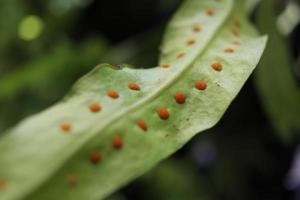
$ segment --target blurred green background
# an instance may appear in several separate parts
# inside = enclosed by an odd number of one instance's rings
[[[293,199],[300,200],[300,149],[298,151],[300,131],[300,28],[298,24],[300,17],[299,1],[289,0],[262,0],[249,16],[262,33],[268,34],[270,38],[268,46],[260,65],[231,106],[219,124],[214,128],[198,136],[173,156],[156,167],[151,171],[108,198],[110,200],[252,200],[282,200]],[[76,80],[100,63],[129,64],[140,68],[156,65],[160,41],[166,24],[180,4],[181,0],[129,0],[125,1],[109,0],[0,0],[0,133],[12,126],[25,117],[41,111],[62,98]]]

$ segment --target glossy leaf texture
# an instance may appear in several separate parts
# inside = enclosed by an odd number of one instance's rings
[[[292,59],[289,55],[289,52],[284,40],[278,31],[275,23],[276,21],[276,17],[274,11],[274,3],[270,0],[264,0],[260,8],[258,17],[259,27],[262,32],[269,34],[270,40],[260,66],[256,72],[256,82],[258,91],[265,109],[270,121],[280,137],[286,142],[288,142],[292,140],[296,133],[300,131],[300,91],[295,78],[292,73]]]
[[[211,0],[207,1],[189,0],[184,3],[168,26],[161,49],[160,63],[158,67],[139,70],[123,67],[116,67],[106,64],[101,65],[78,81],[67,96],[60,102],[43,112],[27,119],[6,133],[0,140],[0,156],[0,176],[6,187],[0,194],[1,199],[16,199],[22,197],[26,199],[102,199],[130,181],[146,172],[159,162],[180,148],[196,134],[215,125],[239,91],[256,66],[263,52],[266,42],[266,37],[259,37],[244,16],[244,8],[240,1],[226,0]]]

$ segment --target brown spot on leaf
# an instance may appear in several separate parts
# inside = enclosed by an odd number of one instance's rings
[[[236,36],[240,36],[240,33],[237,29],[233,28],[232,27],[231,32],[232,34]]]
[[[174,97],[177,103],[180,104],[184,104],[186,99],[185,94],[182,92],[177,92]]]
[[[107,90],[107,96],[108,96],[114,99],[118,99],[119,97],[119,95],[117,91],[113,90],[109,90],[108,92]]]
[[[136,83],[129,83],[128,86],[128,88],[132,90],[139,91],[141,89],[139,85]]]
[[[169,109],[164,108],[160,108],[157,113],[159,117],[163,120],[167,120],[170,116],[170,114],[168,110]]]
[[[202,80],[199,80],[195,82],[195,88],[202,91],[205,90],[206,90],[207,86],[207,83],[206,82]]]
[[[178,60],[179,59],[184,57],[186,54],[186,53],[182,51],[183,52],[179,52],[177,55]]]
[[[90,155],[90,162],[93,164],[97,164],[101,161],[102,157],[101,152],[97,150],[95,151],[93,151]]]
[[[140,120],[137,120],[136,124],[137,122],[137,124],[142,130],[147,131],[148,129],[148,127],[146,123],[143,119],[138,119]]]
[[[225,48],[224,51],[226,53],[234,53],[234,49],[232,48]]]
[[[209,8],[206,10],[206,14],[210,16],[214,15],[215,11],[213,10],[215,9]]]
[[[242,44],[239,42],[241,41],[233,41],[233,44],[238,45]]]
[[[73,187],[77,186],[78,181],[76,176],[73,175],[69,175],[67,178],[68,185],[71,187]]]
[[[6,183],[4,179],[0,177],[0,192],[4,190],[6,186]]]
[[[197,24],[193,26],[193,32],[197,33],[200,32],[201,32],[201,26],[198,24]]]
[[[233,23],[236,27],[240,27],[241,25],[241,24],[240,20],[235,17],[233,19]]]
[[[160,64],[160,67],[163,68],[169,68],[170,66],[170,64]]]
[[[115,136],[114,136],[112,140],[112,144],[113,148],[118,149],[122,148],[123,146],[123,138],[121,136],[117,135]]]
[[[219,63],[214,63],[210,66],[216,71],[220,71],[218,72],[222,71],[223,68],[221,64]]]
[[[60,129],[64,132],[70,132],[72,128],[70,124],[66,122],[64,122],[60,125]]]
[[[91,103],[89,106],[89,108],[91,112],[96,112],[94,113],[99,112],[100,112],[102,108],[101,107],[99,103]]]
[[[197,42],[196,41],[195,39],[191,39],[189,40],[185,43],[189,46],[193,45]]]

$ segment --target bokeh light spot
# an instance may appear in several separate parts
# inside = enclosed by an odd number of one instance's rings
[[[36,39],[41,33],[43,29],[44,25],[42,20],[40,17],[32,15],[25,17],[21,22],[19,26],[19,37],[24,40],[29,41]]]

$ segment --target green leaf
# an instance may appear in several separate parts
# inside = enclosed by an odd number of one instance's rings
[[[137,180],[139,185],[142,185],[145,190],[143,190],[144,194],[143,195],[145,199],[150,200],[154,199],[159,200],[180,200],[184,199],[193,200],[208,200],[212,199],[208,191],[210,191],[208,188],[210,184],[208,184],[205,178],[199,175],[194,175],[199,173],[198,168],[186,159],[174,160],[176,159],[168,159],[153,169],[141,178]]]
[[[278,32],[275,22],[276,22],[276,17],[274,13],[274,6],[271,0],[265,0],[260,8],[258,18],[259,26],[262,32],[269,34],[270,40],[264,56],[261,62],[261,65],[258,69],[256,75],[256,82],[258,91],[265,110],[269,117],[270,121],[277,131],[278,135],[287,142],[293,138],[296,130],[300,128],[300,103],[300,92],[295,79],[292,74],[292,70],[291,58],[284,40]]]
[[[300,6],[294,1],[288,1],[286,6],[284,10],[279,16],[277,20],[277,26],[279,31],[282,35],[286,36],[290,35],[300,22]]]
[[[5,134],[0,141],[0,157],[0,176],[6,183],[6,187],[0,194],[0,199],[14,199],[24,197],[31,200],[38,199],[102,199],[130,181],[146,172],[160,161],[167,157],[181,147],[197,133],[207,129],[216,124],[239,91],[257,64],[265,46],[266,37],[258,37],[256,32],[246,20],[240,7],[239,0],[235,2],[236,8],[233,12],[234,1],[230,0],[206,1],[188,0],[182,6],[167,29],[165,38],[161,48],[162,54],[159,62],[165,67],[157,67],[150,69],[137,70],[129,68],[116,67],[106,64],[101,65],[77,82],[68,95],[60,102],[43,112],[25,120]],[[174,95],[181,90],[185,94],[186,100],[184,104],[177,103],[174,99]],[[123,148],[117,149],[112,146],[112,139],[117,136],[123,140]],[[90,103],[100,103],[101,111],[93,113],[89,108]],[[200,80],[208,84],[205,90],[196,89],[195,83]],[[117,91],[120,97],[114,100],[106,95],[109,90]],[[126,86],[130,83],[137,83],[141,90],[131,90]],[[219,63],[223,67],[222,71],[216,71],[210,66],[215,63]],[[148,125],[139,127],[137,122],[140,118]],[[60,126],[63,122],[72,127],[65,127],[64,132]],[[233,17],[238,18],[241,24],[232,21]],[[240,25],[233,30],[237,36],[232,33],[231,28]],[[159,117],[158,110],[164,111]],[[160,108],[165,108],[169,113],[169,117],[165,110]],[[93,110],[98,110],[96,105]]]
[[[99,62],[99,58],[104,52],[107,48],[106,42],[100,38],[98,40],[94,39],[90,41],[89,40],[85,41],[82,45],[78,46],[72,45],[68,42],[62,42],[56,46],[44,55],[36,59],[25,64],[21,68],[17,69],[10,73],[0,76],[0,102],[4,99],[13,99],[19,94],[31,88],[31,89],[36,90],[40,87],[39,83],[43,81],[43,85],[48,86],[51,81],[55,82],[55,78],[59,78],[65,76],[69,77],[61,80],[61,84],[68,84],[68,78],[75,74],[85,70],[87,72],[86,68],[91,66],[84,68],[83,65],[90,65],[90,63],[96,64],[95,63]]]
[[[262,1],[260,0],[244,0],[245,2],[245,7],[248,14],[251,14],[259,3]]]

